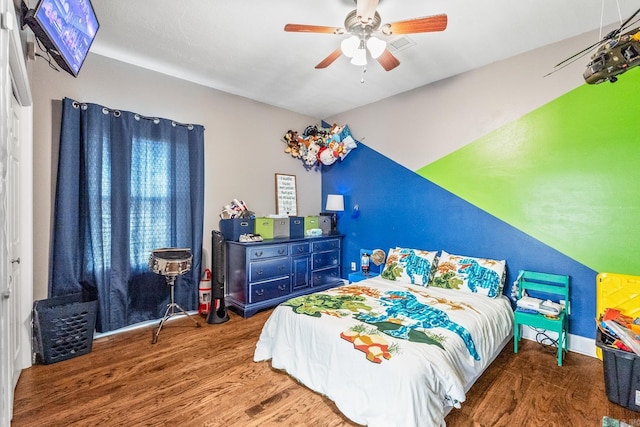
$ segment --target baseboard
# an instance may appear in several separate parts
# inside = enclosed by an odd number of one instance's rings
[[[160,319],[154,319],[150,320],[144,321],[138,323],[126,326],[121,328],[106,332],[95,332],[93,339],[95,340],[107,337],[121,333],[131,331],[142,328],[152,325],[158,325]],[[199,315],[197,310],[188,311],[189,314],[199,319],[203,319]],[[168,322],[180,317],[181,316],[175,316],[168,319],[167,322]]]
[[[568,351],[574,352],[588,356],[597,357],[595,339],[583,337],[578,335],[568,334]],[[527,326],[523,326],[522,331],[523,332],[522,337],[536,342],[536,331]],[[547,331],[547,333],[551,339],[557,339],[557,333]]]

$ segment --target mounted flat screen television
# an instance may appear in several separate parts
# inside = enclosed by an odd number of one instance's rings
[[[74,76],[78,75],[98,30],[99,24],[90,0],[40,0],[35,9],[28,10],[24,13],[23,22],[28,25],[44,48],[60,67]],[[24,3],[22,9],[26,9]]]

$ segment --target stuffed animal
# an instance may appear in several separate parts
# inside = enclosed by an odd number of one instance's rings
[[[319,164],[331,165],[338,160],[343,160],[349,153],[352,149],[357,148],[357,142],[352,136],[348,125],[341,125],[335,124],[329,125],[323,121],[320,128],[316,125],[310,125],[305,128],[301,137],[296,131],[288,130],[282,139],[287,145],[284,151],[295,158],[299,158],[304,162],[305,168],[309,169]]]
[[[341,160],[345,158],[349,153],[352,149],[357,148],[357,146],[356,142],[351,135],[349,135],[344,138],[343,138],[341,143],[342,145],[342,149],[339,155],[339,156]]]
[[[284,151],[291,154],[294,158],[300,157],[300,153],[299,138],[297,132],[298,131],[288,130],[284,136],[284,140],[287,145]]]
[[[303,132],[303,137],[306,138],[311,137],[309,136],[314,136],[314,137],[318,135],[318,129],[316,125],[308,125]]]
[[[322,147],[319,151],[318,155],[318,159],[319,159],[321,163],[328,166],[333,164],[336,160],[336,158],[333,153],[335,153],[330,148],[326,147]]]
[[[304,158],[305,163],[307,167],[312,167],[317,164],[318,160],[318,154],[321,147],[317,144],[314,142],[309,144],[306,154]]]

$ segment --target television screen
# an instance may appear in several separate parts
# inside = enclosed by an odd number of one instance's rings
[[[25,21],[60,67],[77,77],[99,28],[99,24],[90,0],[40,0],[35,10],[27,12]]]

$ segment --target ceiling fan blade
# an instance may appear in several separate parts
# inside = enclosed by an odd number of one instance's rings
[[[390,71],[395,68],[400,64],[399,60],[387,49],[383,50],[385,51],[376,59],[379,63],[386,71]]]
[[[382,26],[381,31],[386,35],[419,33],[426,32],[433,32],[442,31],[446,29],[448,21],[448,18],[446,14],[436,15],[412,19],[385,24]]]
[[[342,51],[340,47],[339,47],[335,50],[318,64],[314,67],[317,69],[322,69],[327,67],[333,63],[336,59],[342,55]]]
[[[357,0],[357,17],[360,17],[361,22],[365,23],[373,19],[379,2],[379,0]]]
[[[301,32],[316,33],[339,34],[344,34],[344,29],[339,27],[319,26],[314,25],[298,24],[286,24],[283,31],[290,32]]]

